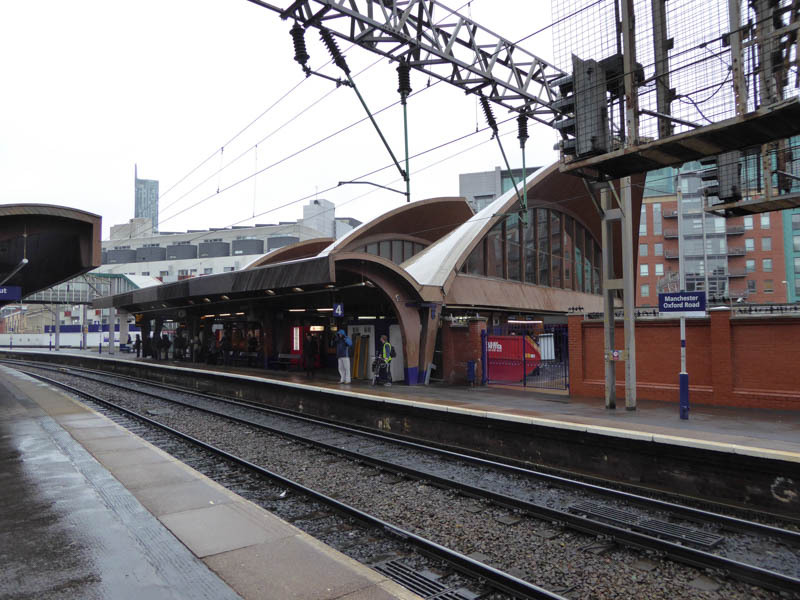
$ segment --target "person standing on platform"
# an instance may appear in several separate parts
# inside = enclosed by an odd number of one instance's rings
[[[392,386],[392,381],[390,369],[391,360],[395,355],[393,348],[386,335],[384,334],[380,336],[380,343],[379,354],[383,360],[383,363],[379,372],[379,381],[383,383],[386,386]]]
[[[310,333],[306,333],[303,346],[303,359],[305,370],[307,377],[312,378],[314,377],[315,365],[318,353],[319,353],[317,342],[315,337]]]
[[[351,384],[351,378],[350,362],[349,353],[352,342],[341,328],[337,333],[334,343],[336,349],[336,353],[340,377],[339,384]]]
[[[142,344],[140,334],[136,334],[136,338],[133,347],[136,353],[136,357],[139,358],[140,356]]]

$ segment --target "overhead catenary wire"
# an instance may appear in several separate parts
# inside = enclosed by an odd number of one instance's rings
[[[265,116],[294,92],[308,79],[304,78],[299,81],[230,138],[217,149],[188,172],[180,178],[166,190],[159,195],[159,201],[211,160],[220,152],[220,149],[230,145],[251,127]],[[366,67],[357,73],[354,77],[356,78],[386,58],[380,56],[376,61]],[[324,95],[310,106],[307,108],[310,108],[332,93],[334,90]],[[455,10],[458,11],[471,4],[473,0],[469,0]],[[284,124],[287,125],[302,114],[301,112]],[[184,197],[184,195],[176,201],[160,209],[165,210],[170,206]],[[333,62],[332,58],[326,62],[321,68],[323,68]],[[262,144],[269,136],[257,142]],[[352,49],[356,44],[352,44],[347,50]],[[273,134],[283,128],[283,126],[273,132]],[[229,164],[234,164],[239,157]]]
[[[277,211],[313,198],[320,193],[324,194],[338,188],[338,184],[303,196],[280,205],[272,207],[254,215],[229,224],[225,227],[233,227],[262,216]],[[418,158],[488,130],[488,126],[476,132],[470,132],[419,152],[409,158]],[[393,168],[394,164],[388,164],[358,176],[354,180],[366,179],[382,171]],[[231,184],[220,192],[222,193],[247,181],[255,175],[254,173]],[[204,232],[187,241],[191,242],[206,236],[209,232]],[[517,118],[512,116],[499,124],[504,124]],[[217,195],[212,194],[201,200],[198,204]],[[475,146],[476,147],[491,140],[487,140]],[[423,167],[418,170],[422,171],[429,167]],[[371,191],[358,197],[367,196]],[[514,132],[510,132],[502,135],[509,135]],[[348,202],[336,205],[340,206]]]
[[[177,216],[177,214],[182,214],[180,213],[185,212],[186,208],[184,210],[180,212],[175,215],[173,215],[164,220],[165,221],[176,216]],[[703,46],[708,44],[710,42],[706,41],[708,42],[703,42],[698,46]],[[220,191],[222,191],[226,189],[230,189],[230,187],[225,187],[227,188],[221,188]],[[376,63],[383,59],[382,58],[375,62],[374,64],[378,64]],[[522,39],[525,39],[531,36],[525,36],[527,37]],[[273,164],[280,164],[281,160],[280,162]],[[263,172],[263,170],[262,170],[258,172]],[[468,5],[469,3],[465,4]],[[438,82],[439,81],[435,82],[438,83]],[[296,155],[296,154],[297,153],[293,154]],[[710,40],[713,41],[715,40]],[[258,174],[257,172],[256,175]]]

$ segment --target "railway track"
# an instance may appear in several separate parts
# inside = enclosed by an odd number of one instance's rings
[[[794,531],[619,491],[419,444],[263,407],[136,380],[137,396],[159,403],[167,402],[180,410],[201,410],[207,414],[314,447],[327,454],[341,456],[376,469],[423,481],[482,501],[548,523],[633,548],[727,575],[744,582],[794,595],[800,594],[800,586],[797,550],[800,545],[800,534]],[[76,377],[130,392],[133,380],[104,374],[48,367],[62,376]],[[473,568],[482,561],[466,558],[460,569]],[[493,569],[479,576],[491,581],[501,570]],[[506,583],[498,583],[496,588],[520,594]],[[382,521],[378,526],[388,530],[395,526]],[[402,536],[417,534],[397,529],[396,534]]]

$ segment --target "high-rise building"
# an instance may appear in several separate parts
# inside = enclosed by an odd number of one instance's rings
[[[800,302],[800,209],[795,208],[783,211],[783,220],[782,225],[784,236],[784,250],[786,258],[786,271],[780,285],[785,288],[788,302]],[[780,273],[776,277],[777,280]]]
[[[791,223],[787,227],[780,211],[725,218],[705,211],[700,163],[688,163],[679,169],[665,168],[647,173],[640,220],[637,277],[637,307],[658,306],[658,292],[680,291],[679,266],[683,261],[685,276],[685,291],[707,291],[709,299],[724,302],[775,303],[793,301],[790,278],[787,273],[784,231],[791,232]],[[680,186],[681,205],[679,210],[676,184]]]
[[[152,232],[158,232],[158,214],[159,182],[155,180],[138,179],[138,167],[135,165],[135,211],[134,218],[148,218],[152,223]]]

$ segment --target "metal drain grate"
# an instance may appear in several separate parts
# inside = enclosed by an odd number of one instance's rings
[[[636,515],[620,510],[590,502],[581,502],[569,507],[570,512],[608,521],[614,524],[621,525],[640,532],[671,540],[711,549],[717,545],[725,538],[721,536],[654,519],[648,519],[640,520]]]
[[[712,548],[719,544],[724,538],[718,535],[688,528],[678,525],[657,520],[644,520],[637,524],[637,528],[655,532],[659,536],[677,541],[690,543],[696,545]]]
[[[590,502],[582,502],[569,507],[570,512],[581,514],[598,518],[618,524],[626,526],[633,526],[638,520],[637,516],[624,511]]]
[[[395,559],[375,565],[372,568],[382,574],[427,600],[474,600],[477,596],[465,590],[454,589],[440,583],[433,574],[428,575],[412,568],[400,561]]]

